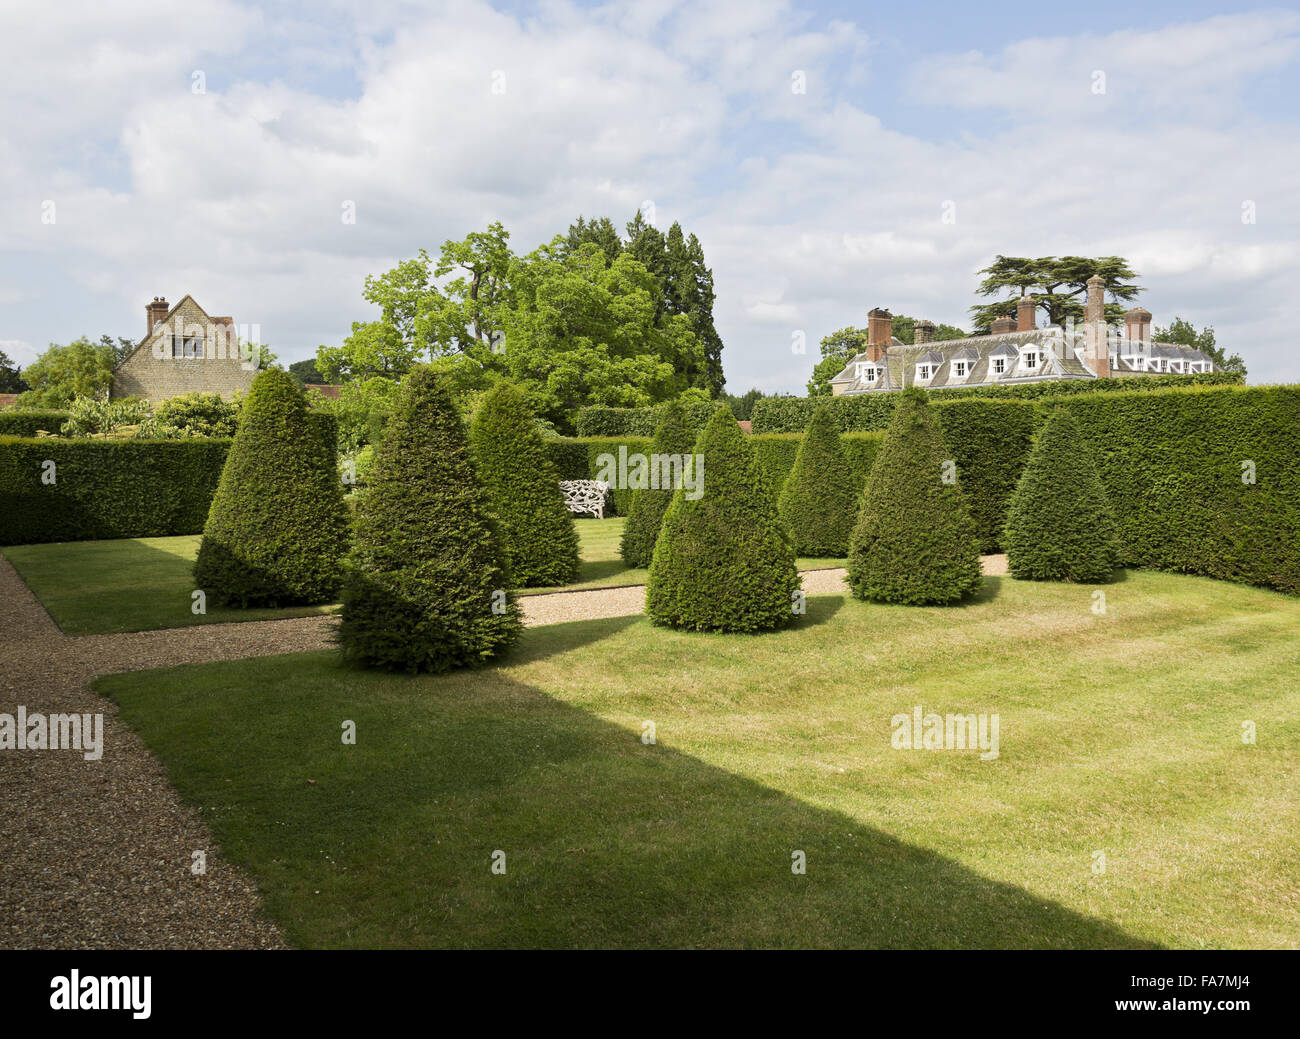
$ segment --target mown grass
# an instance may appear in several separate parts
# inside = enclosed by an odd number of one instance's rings
[[[251,871],[292,943],[305,947],[544,946],[835,946],[944,947],[1295,946],[1300,943],[1300,878],[1294,843],[1300,828],[1300,602],[1260,590],[1182,576],[1138,572],[1107,588],[1107,613],[1093,614],[1092,588],[987,579],[982,597],[963,608],[882,607],[836,597],[815,597],[797,627],[760,637],[672,633],[631,617],[532,629],[503,664],[431,679],[348,671],[328,652],[106,677],[99,684],[162,760],[180,791],[201,808],[225,854]],[[918,705],[928,713],[998,713],[1001,756],[982,762],[977,752],[892,750],[890,719]],[[357,723],[356,746],[340,742],[343,721]],[[807,875],[791,873],[794,852],[806,853]],[[490,871],[496,850],[506,853],[506,874]],[[1255,724],[1257,744],[1242,743],[1243,722]],[[656,744],[642,742],[645,722],[655,722]]]
[[[194,584],[191,570],[200,540],[199,535],[171,537],[77,542],[8,547],[3,552],[65,633],[76,635],[139,631],[211,623],[276,619],[336,611],[336,605],[279,609],[239,609],[208,606],[206,615],[192,612]],[[616,517],[603,520],[577,519],[582,561],[578,581],[565,587],[520,590],[524,594],[644,584],[647,570],[626,568],[618,553],[624,518]],[[843,565],[843,560],[800,559],[800,569]]]

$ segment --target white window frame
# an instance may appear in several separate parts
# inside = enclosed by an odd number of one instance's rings
[[[1039,352],[1036,350],[1026,350],[1021,355],[1021,362],[1023,367],[1027,369],[1037,370],[1039,366],[1038,363],[1038,356]]]
[[[1002,356],[991,358],[992,362],[992,369],[994,374],[1005,374],[1006,367],[1005,362],[1006,358]]]
[[[932,376],[932,374],[930,370],[932,366],[928,364],[919,364],[917,367],[917,378],[921,381],[929,381]]]
[[[953,362],[955,377],[962,378],[966,377],[968,373],[967,370],[968,362],[963,360]]]

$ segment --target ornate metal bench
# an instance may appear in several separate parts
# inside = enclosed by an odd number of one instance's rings
[[[589,513],[602,520],[609,491],[609,484],[603,481],[585,480],[575,480],[573,481],[560,481],[560,487],[564,496],[566,506],[571,513]]]

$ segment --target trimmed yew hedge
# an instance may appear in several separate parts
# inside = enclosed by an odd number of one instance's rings
[[[663,421],[665,404],[651,407],[635,408],[618,408],[602,406],[590,406],[579,409],[576,415],[575,426],[578,437],[621,437],[628,436],[652,438]],[[717,401],[682,405],[687,425],[697,434],[710,419],[717,406]]]
[[[70,411],[47,409],[20,411],[8,410],[0,411],[0,436],[35,437],[37,432],[42,430],[56,435],[70,416]]]
[[[793,469],[787,478],[779,497],[779,512],[790,533],[796,555],[811,557],[842,557],[847,555],[850,535],[855,523],[858,502],[857,483],[843,448],[842,439],[825,407],[816,409],[811,423],[800,444]]]
[[[1065,380],[1051,380],[1014,386],[939,388],[928,392],[932,405],[941,411],[950,402],[969,399],[1034,401],[1099,393],[1160,391],[1175,388],[1239,385],[1243,377],[1234,373],[1216,372],[1186,375],[1148,375],[1120,378]],[[788,397],[756,400],[752,414],[752,430],[754,434],[802,432],[811,420],[813,409],[819,404],[827,404],[841,432],[885,430],[888,426],[898,397],[898,393],[873,393],[810,398]]]
[[[0,545],[195,534],[202,530],[232,441],[213,439],[196,439],[169,441],[0,437]],[[55,462],[53,485],[41,483],[46,460]]]
[[[1117,518],[1120,565],[1203,575],[1300,594],[1300,387],[1225,388],[1081,397],[1064,402],[1088,442]],[[1245,462],[1253,462],[1255,483],[1243,482]]]

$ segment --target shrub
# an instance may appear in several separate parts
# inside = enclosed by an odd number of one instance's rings
[[[702,494],[694,500],[687,498],[685,488],[677,490],[665,515],[652,560],[647,591],[647,612],[656,624],[692,630],[752,632],[775,628],[789,622],[793,615],[793,593],[801,587],[790,541],[746,434],[742,432],[728,406],[720,405],[695,444],[694,454],[703,455]]]
[[[1300,388],[1288,387],[1232,387],[1084,396],[1062,401],[1089,444],[1118,521],[1119,565],[1197,574],[1273,588],[1294,595],[1300,591]]]
[[[333,444],[326,442],[325,431],[334,427],[312,419],[305,398],[292,377],[280,368],[260,371],[241,410],[240,423],[212,503],[194,569],[196,581],[217,604],[246,607],[325,602],[337,595],[342,557],[346,549],[347,522]]]
[[[923,390],[911,388],[901,392],[891,424],[865,487],[860,512],[852,535],[848,564],[848,582],[857,598],[912,605],[952,603],[976,591],[981,585],[981,563],[975,526],[960,487],[944,478],[952,456]]]
[[[65,410],[39,409],[7,409],[0,412],[0,436],[33,437],[40,431],[56,435],[71,415]]]
[[[158,439],[176,439],[192,437],[209,437],[232,438],[237,432],[240,402],[235,400],[226,400],[218,393],[196,392],[182,394],[162,401],[154,408],[152,416],[143,421],[137,435],[143,438]]]
[[[1052,412],[1037,439],[1013,496],[1004,537],[1010,573],[1016,578],[1097,583],[1109,580],[1115,568],[1117,544],[1115,518],[1089,449],[1068,411],[1059,407]]]
[[[106,436],[114,433],[128,436],[134,434],[149,417],[151,409],[149,402],[138,398],[124,398],[116,399],[79,397],[73,400],[69,408],[67,420],[59,428],[60,436],[70,437]]]
[[[468,436],[450,395],[432,370],[419,366],[405,382],[377,455],[370,487],[357,506],[354,545],[345,581],[338,637],[345,659],[365,666],[392,670],[440,672],[481,663],[510,645],[521,631],[517,605],[509,598],[505,547],[469,449]]]
[[[779,512],[790,532],[794,551],[798,556],[838,557],[847,555],[849,539],[855,522],[859,487],[844,453],[839,434],[827,407],[818,407],[800,444],[793,467],[779,498]]]
[[[191,535],[202,531],[231,441],[207,439],[178,442],[126,440],[23,439],[0,436],[0,545],[104,539]],[[53,476],[52,483],[42,479],[47,472]]]
[[[666,403],[651,407],[635,408],[618,408],[592,405],[579,409],[576,416],[575,427],[578,437],[653,437],[663,421]],[[709,421],[717,406],[715,401],[701,402],[672,402],[683,409],[686,423],[696,434]]]
[[[505,382],[488,393],[471,423],[470,445],[492,508],[500,525],[514,587],[561,585],[574,581],[578,571],[578,538],[544,443],[520,390]]]
[[[626,565],[635,568],[649,567],[664,515],[672,499],[674,488],[647,488],[634,491],[631,507],[620,544],[620,553]],[[654,456],[678,455],[684,458],[692,452],[696,435],[687,423],[683,406],[674,402],[664,408],[662,419],[650,449],[652,465]]]

